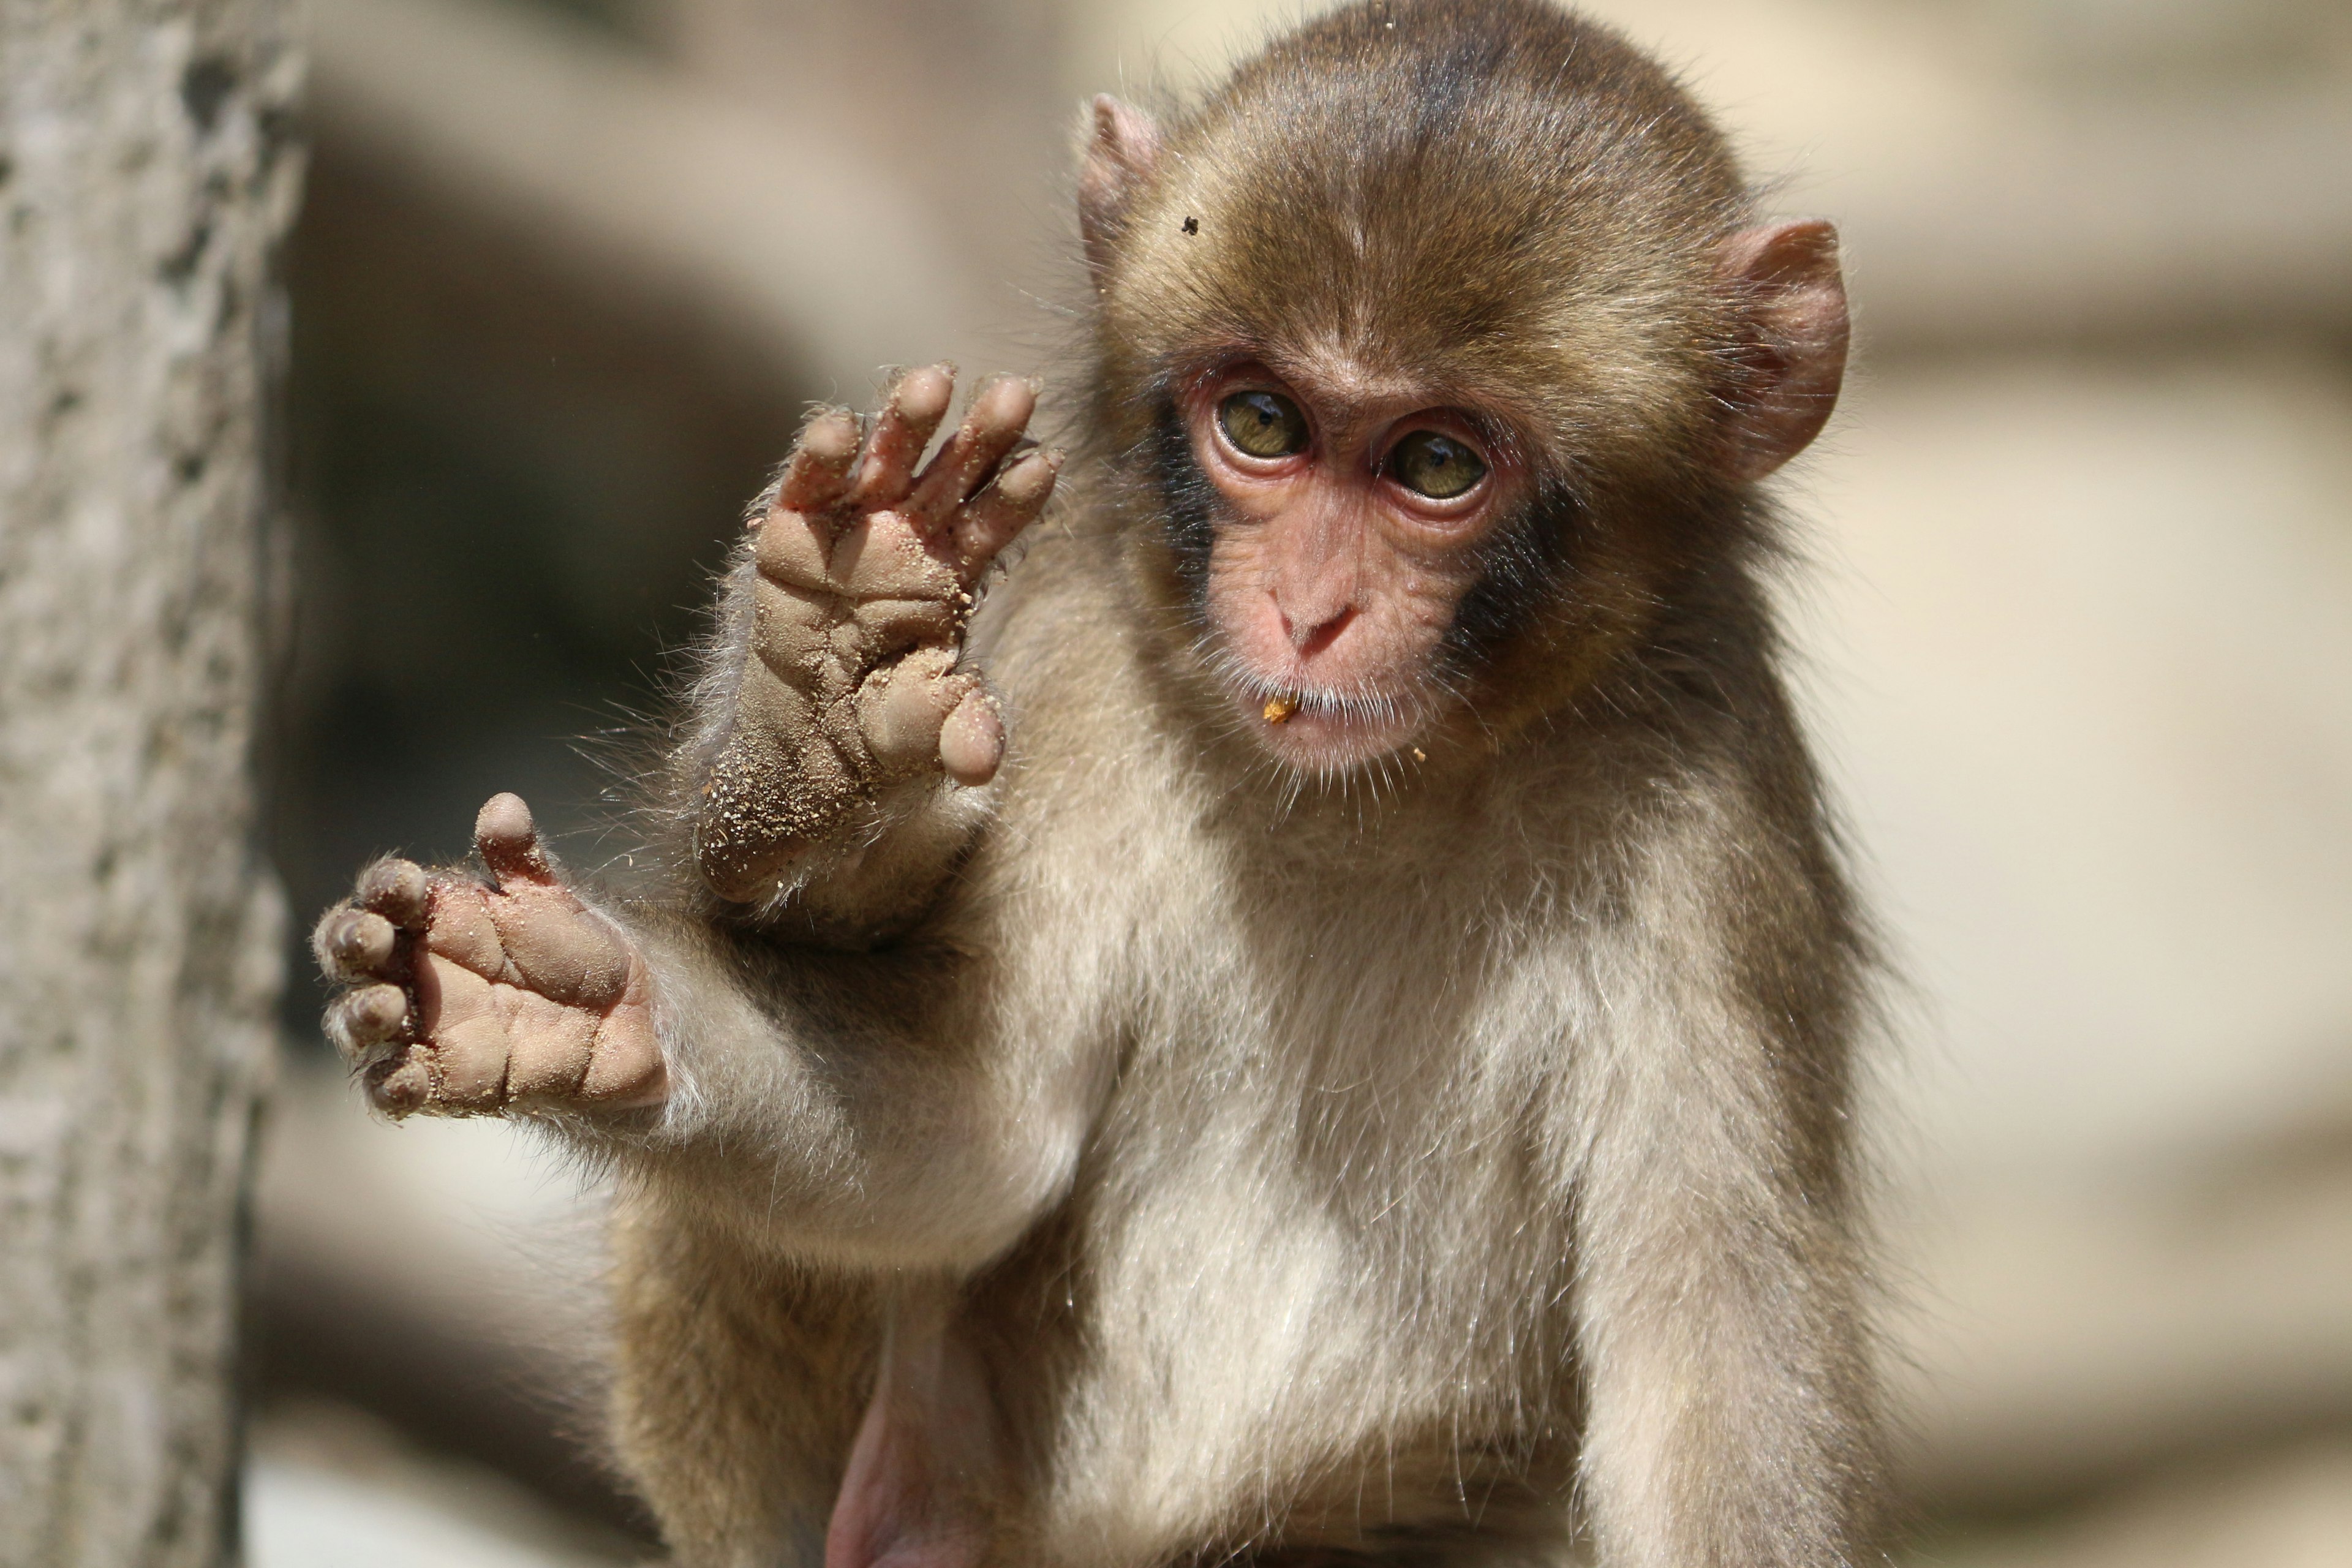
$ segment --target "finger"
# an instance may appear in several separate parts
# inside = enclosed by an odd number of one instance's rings
[[[367,1095],[377,1110],[397,1120],[422,1108],[431,1094],[430,1072],[416,1052],[410,1052],[404,1056],[389,1058],[374,1065],[363,1077]]]
[[[313,933],[313,950],[322,972],[331,980],[346,984],[384,978],[393,969],[398,941],[398,930],[381,914],[346,905],[334,910],[322,919]]]
[[[943,363],[910,371],[895,384],[882,412],[877,416],[847,500],[854,509],[870,510],[897,505],[910,487],[915,466],[946,413],[953,391],[953,367]]]
[[[967,693],[940,727],[938,752],[944,769],[956,783],[971,787],[983,784],[992,778],[1002,763],[1006,737],[1000,711],[992,694],[978,685]]]
[[[857,455],[860,435],[856,419],[845,409],[829,408],[814,416],[803,428],[779,482],[774,508],[797,512],[822,511],[838,503],[846,489],[851,467]]]
[[[556,880],[551,866],[539,842],[530,812],[523,800],[509,792],[492,796],[478,812],[475,831],[476,847],[487,868],[501,886],[509,880],[550,884]]]
[[[429,882],[422,868],[412,862],[399,858],[386,858],[367,868],[360,876],[353,902],[382,916],[401,930],[420,930],[425,923]]]
[[[954,529],[954,545],[967,576],[974,575],[1039,515],[1054,489],[1066,456],[1057,450],[1041,450],[1024,455],[1009,467],[957,520]]]
[[[329,1037],[348,1061],[361,1065],[377,1055],[386,1045],[404,1037],[408,1008],[406,994],[398,985],[377,984],[356,988],[336,998],[328,1008],[324,1026]]]
[[[1021,437],[1035,406],[1037,387],[1025,379],[1005,376],[992,381],[975,398],[961,425],[926,469],[903,510],[924,523],[938,525],[972,493]]]

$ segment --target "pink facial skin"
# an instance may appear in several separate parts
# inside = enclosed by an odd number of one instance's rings
[[[1196,461],[1226,501],[1210,559],[1205,603],[1234,702],[1254,736],[1276,759],[1298,770],[1335,773],[1402,750],[1432,725],[1446,700],[1434,665],[1442,640],[1481,570],[1478,547],[1525,492],[1524,468],[1463,409],[1432,405],[1412,387],[1382,384],[1345,369],[1283,376],[1252,361],[1202,377],[1181,405]],[[1280,394],[1305,415],[1308,437],[1302,451],[1272,458],[1245,453],[1222,428],[1218,414],[1226,398],[1250,390]],[[1399,442],[1426,429],[1467,447],[1486,464],[1486,475],[1463,495],[1438,500],[1407,488],[1390,467]]]

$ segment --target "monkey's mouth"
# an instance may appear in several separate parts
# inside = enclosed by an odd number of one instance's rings
[[[1369,763],[1402,749],[1424,730],[1433,716],[1428,700],[1419,694],[1320,689],[1267,679],[1252,672],[1228,668],[1228,683],[1245,726],[1256,741],[1278,759],[1292,765],[1324,771]]]

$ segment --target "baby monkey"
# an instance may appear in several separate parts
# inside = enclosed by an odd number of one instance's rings
[[[1848,1120],[1867,957],[1775,657],[1766,478],[1821,429],[1843,374],[1847,312],[1829,226],[1762,222],[1721,136],[1664,72],[1611,33],[1537,0],[1404,0],[1349,5],[1272,44],[1197,107],[1161,121],[1108,97],[1093,104],[1078,198],[1094,314],[1080,437],[1052,517],[976,605],[990,564],[1044,512],[1065,458],[1025,443],[1036,387],[994,380],[926,461],[952,401],[946,366],[904,374],[870,420],[816,415],[747,531],[646,820],[667,873],[623,898],[562,873],[510,795],[482,808],[478,871],[380,862],[318,930],[320,962],[347,984],[328,1025],[384,1111],[530,1116],[616,1170],[614,1447],[685,1565],[1154,1568],[1182,1563],[1607,1563],[1612,1568],[1827,1568],[1874,1557],[1879,1470]]]

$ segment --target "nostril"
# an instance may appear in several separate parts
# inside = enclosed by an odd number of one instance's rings
[[[1355,610],[1350,606],[1342,609],[1336,615],[1307,630],[1303,638],[1286,615],[1285,629],[1301,657],[1311,658],[1328,648],[1354,617]]]

